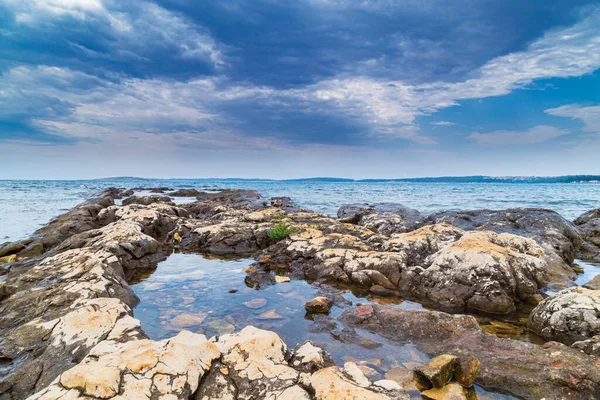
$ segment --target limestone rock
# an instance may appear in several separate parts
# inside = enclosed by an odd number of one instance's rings
[[[142,340],[123,343],[104,341],[97,345],[81,363],[71,369],[64,372],[52,385],[34,395],[31,399],[57,400],[66,398],[73,399],[97,398],[102,399],[137,399],[160,398],[187,399],[197,390],[200,380],[208,370],[214,361],[221,355],[214,344],[206,340],[205,336],[183,331],[176,336],[168,340],[157,342]],[[72,394],[72,389],[77,389],[78,395]]]
[[[600,334],[600,291],[591,290],[583,288],[570,288],[559,292],[543,301],[531,312],[527,327],[548,340],[554,340],[569,344],[588,339]]]
[[[421,214],[416,210],[412,209],[400,204],[385,203],[374,205],[351,204],[340,206],[337,215],[341,222],[347,222],[357,224],[375,232],[388,236],[393,233],[400,233],[409,231],[414,229],[417,221],[421,218]]]
[[[506,313],[514,311],[516,303],[534,296],[539,288],[544,287],[547,281],[545,272],[547,264],[540,256],[541,250],[533,240],[505,233],[500,235],[487,231],[467,232],[457,241],[444,247],[428,258],[428,265],[410,268],[403,274],[400,284],[401,289],[429,302],[450,310],[463,310],[474,309],[494,313]]]
[[[405,400],[409,399],[408,395],[403,392],[387,392],[383,393],[374,391],[379,387],[375,387],[371,390],[359,386],[345,376],[341,370],[337,367],[333,366],[315,372],[310,378],[310,384],[315,393],[315,398],[319,400],[335,400],[339,399],[358,400],[379,400],[400,399]]]
[[[290,361],[290,365],[301,372],[312,373],[320,369],[334,365],[334,363],[330,355],[323,349],[314,345],[309,341],[307,341],[298,347],[294,352]]]

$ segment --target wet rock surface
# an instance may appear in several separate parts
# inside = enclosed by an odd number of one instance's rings
[[[253,254],[257,262],[246,270],[246,283],[257,290],[273,284],[290,287],[289,279],[303,279],[319,284],[338,283],[389,299],[412,298],[435,308],[460,312],[481,311],[504,314],[532,301],[548,281],[566,283],[574,273],[569,264],[584,240],[576,227],[548,210],[519,209],[496,212],[440,213],[424,218],[417,212],[398,205],[350,206],[341,209],[341,221],[294,206],[288,198],[266,198],[254,191],[183,192],[196,195],[196,201],[176,205],[166,195],[134,196],[128,190],[108,189],[92,200],[60,216],[26,240],[0,246],[3,261],[0,288],[0,399],[18,400],[33,395],[35,399],[104,398],[129,399],[179,398],[212,399],[220,398],[325,399],[343,398],[404,399],[408,395],[391,380],[372,381],[368,366],[350,361],[342,368],[333,365],[330,357],[319,347],[307,342],[291,352],[275,333],[250,326],[235,334],[233,322],[223,318],[209,322],[204,335],[184,331],[169,340],[155,341],[148,339],[131,311],[138,301],[124,275],[151,268],[174,249],[222,254]],[[349,309],[338,322],[330,315],[314,314],[314,328],[343,343],[357,343],[366,349],[381,346],[379,341],[410,342],[431,358],[445,353],[457,356],[454,373],[466,387],[473,378],[474,358],[482,362],[475,383],[519,396],[535,398],[593,398],[600,395],[599,359],[583,353],[598,354],[598,331],[589,310],[595,309],[596,291],[580,292],[573,302],[563,295],[541,301],[533,315],[532,329],[550,332],[544,337],[574,345],[569,347],[552,341],[542,346],[492,336],[481,331],[474,317],[373,305],[354,308],[323,286],[323,293],[337,306]],[[265,324],[282,317],[275,305],[256,302],[247,304]],[[197,325],[205,316],[200,311],[172,316],[170,324],[181,329]],[[268,230],[283,220],[296,230],[282,240],[269,237]],[[546,315],[556,302],[570,317],[556,322]],[[447,385],[426,396],[460,395],[460,388]],[[360,328],[379,333],[377,340],[361,335]],[[119,206],[113,200],[128,196]]]
[[[600,396],[600,359],[585,354],[580,351],[556,342],[549,342],[542,346],[524,342],[498,338],[482,331],[473,317],[462,315],[453,315],[440,312],[426,312],[400,309],[388,306],[374,306],[368,305],[349,310],[341,319],[348,324],[377,333],[398,343],[412,343],[421,351],[432,356],[436,356],[444,353],[456,355],[460,359],[477,358],[481,363],[475,383],[491,388],[496,388],[526,398],[545,398],[592,399]]]

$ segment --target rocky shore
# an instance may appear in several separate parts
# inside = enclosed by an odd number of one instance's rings
[[[215,193],[160,188],[151,196],[136,196],[132,190],[109,189],[52,221],[27,240],[0,245],[0,400],[37,399],[338,399],[406,399],[409,389],[392,380],[369,381],[355,364],[336,366],[324,350],[307,341],[291,351],[276,333],[249,326],[238,332],[209,338],[186,330],[162,342],[148,339],[132,310],[139,301],[125,278],[129,272],[150,268],[174,251],[254,256],[255,264],[246,270],[246,284],[259,289],[277,282],[275,271],[284,271],[287,277],[320,285],[324,299],[315,299],[306,309],[323,315],[314,322],[337,340],[361,342],[361,330],[373,332],[395,344],[410,343],[432,358],[448,353],[457,365],[477,359],[476,385],[523,398],[600,399],[600,291],[576,287],[575,257],[600,261],[600,210],[592,210],[571,223],[549,209],[514,209],[499,211],[442,212],[429,215],[395,204],[341,206],[337,219],[297,207],[287,198],[265,198],[255,191],[227,190]],[[525,327],[548,341],[543,345],[499,338],[482,330],[473,315],[510,314],[525,308],[532,309]],[[416,311],[385,305],[354,306],[337,300],[334,289],[339,285],[356,288],[380,297],[416,300],[430,309]],[[458,381],[429,392],[435,398],[472,398],[474,392]],[[327,314],[332,303],[346,308],[339,320]],[[195,201],[175,205],[170,196],[195,197]]]

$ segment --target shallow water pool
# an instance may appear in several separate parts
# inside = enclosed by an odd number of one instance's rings
[[[366,331],[356,330],[361,340],[352,343],[338,338],[345,335],[344,326],[336,319],[344,312],[343,308],[334,305],[328,317],[316,315],[312,317],[305,312],[304,303],[321,293],[325,289],[302,280],[278,283],[258,290],[246,286],[244,269],[255,261],[249,258],[227,258],[185,253],[174,253],[153,270],[139,271],[127,278],[141,303],[134,309],[134,314],[141,322],[143,330],[153,339],[163,339],[174,335],[183,329],[204,334],[208,337],[238,331],[248,325],[275,331],[291,349],[307,340],[325,348],[339,366],[348,361],[355,361],[371,380],[395,377],[414,396],[420,397],[408,378],[401,380],[416,366],[431,359],[411,344],[399,345]],[[340,302],[348,304],[379,302],[393,303],[397,307],[412,309],[423,309],[420,304],[399,299],[378,299],[342,288],[327,287],[328,294],[334,293]],[[480,398],[508,399],[512,397],[486,391],[479,387],[475,387]]]

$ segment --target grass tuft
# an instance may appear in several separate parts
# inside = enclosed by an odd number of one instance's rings
[[[285,221],[280,221],[272,228],[267,231],[268,236],[272,239],[278,241],[282,240],[286,238],[290,235],[298,232],[300,230],[289,223]]]

